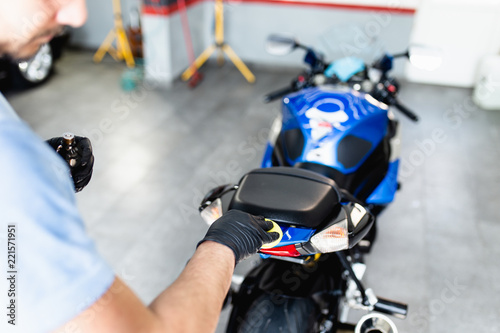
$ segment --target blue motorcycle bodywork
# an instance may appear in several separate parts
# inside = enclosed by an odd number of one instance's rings
[[[282,125],[280,136],[289,131],[300,131],[295,143],[290,141],[295,147],[300,146],[300,151],[285,154],[286,162],[291,166],[303,162],[311,162],[331,167],[345,174],[355,173],[387,134],[388,122],[388,110],[368,95],[351,90],[341,90],[326,86],[305,89],[284,98],[282,106]],[[399,163],[399,158],[389,162],[389,169],[384,179],[367,199],[367,203],[380,204],[387,204],[393,201],[397,186],[397,175]],[[351,159],[348,164],[339,157],[339,143],[347,137],[361,139],[365,150],[363,156],[353,163]],[[262,167],[271,167],[274,143],[268,142],[262,163]]]
[[[286,96],[282,103],[282,124],[278,139],[286,140],[285,156],[287,164],[293,166],[299,163],[310,162],[327,166],[335,169],[345,174],[355,173],[387,135],[389,118],[387,107],[375,100],[369,95],[352,90],[345,90],[334,87],[325,86],[304,89],[298,92]],[[387,172],[384,178],[369,196],[366,202],[370,204],[385,205],[393,201],[397,186],[397,178],[399,159],[390,160]],[[339,146],[345,138],[352,142],[358,140],[357,145],[363,149],[363,153],[355,158],[342,158]],[[268,141],[261,167],[273,167],[272,155],[275,143]],[[298,241],[294,239],[282,242],[277,246],[284,246]],[[285,133],[294,133],[287,138]],[[303,242],[305,237],[299,237]]]

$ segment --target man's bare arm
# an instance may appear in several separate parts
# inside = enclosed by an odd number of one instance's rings
[[[88,333],[107,333],[111,332],[122,333],[197,332],[214,332],[216,327],[223,301],[229,288],[234,267],[235,259],[233,251],[227,247],[213,242],[208,241],[201,244],[188,264],[177,280],[157,297],[149,307],[145,306],[131,290],[117,277],[111,288],[96,303],[59,329],[57,333],[71,333],[75,332]]]
[[[235,258],[232,250],[225,246],[214,242],[203,242],[180,276],[174,283],[155,299],[150,308],[161,320],[166,326],[168,332],[211,332],[215,331],[222,306],[230,285],[235,263]]]

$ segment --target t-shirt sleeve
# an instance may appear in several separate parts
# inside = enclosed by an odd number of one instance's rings
[[[73,184],[70,179],[68,168],[62,159],[21,121],[12,119],[2,119],[0,123],[0,268],[2,275],[0,286],[0,297],[3,310],[0,314],[0,332],[49,332],[61,326],[98,300],[110,287],[114,279],[113,271],[97,252],[94,244],[85,231],[84,225],[76,206]],[[11,246],[15,244],[15,265],[7,260],[7,246]],[[14,298],[15,310],[14,325],[10,322],[12,311],[2,305],[11,303]],[[8,226],[15,226],[15,240],[9,244]],[[14,289],[13,297],[8,296],[8,289]]]

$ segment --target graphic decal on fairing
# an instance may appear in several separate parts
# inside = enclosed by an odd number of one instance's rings
[[[322,100],[305,112],[306,117],[309,118],[309,123],[311,130],[311,136],[313,140],[319,140],[333,131],[333,127],[341,129],[341,124],[349,120],[349,116],[345,111],[345,105],[339,99],[327,98]]]
[[[334,142],[330,140],[320,140],[328,136],[333,132],[334,128],[343,131],[346,128],[341,125],[349,120],[349,115],[345,112],[346,108],[345,104],[340,99],[334,98],[324,98],[315,104],[305,112],[305,116],[309,119],[309,125],[312,140],[319,142],[317,146],[309,151],[306,156],[307,160],[320,162],[324,164],[334,163],[334,157],[331,153],[334,149]]]

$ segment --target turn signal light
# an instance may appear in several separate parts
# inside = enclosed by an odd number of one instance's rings
[[[203,219],[209,226],[212,224],[219,218],[223,215],[222,204],[222,202],[220,198],[218,198],[215,200],[209,205],[206,208],[202,210],[200,214]]]
[[[321,253],[327,253],[339,251],[343,250],[348,249],[349,242],[348,235],[348,223],[346,218],[320,232],[312,237],[310,243]]]

